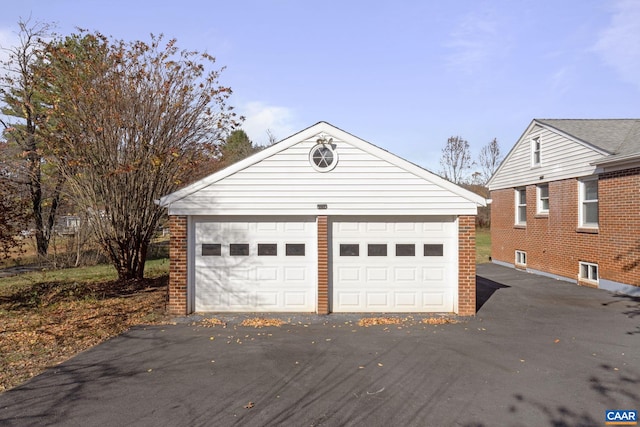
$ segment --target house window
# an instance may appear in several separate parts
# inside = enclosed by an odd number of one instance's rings
[[[515,190],[515,210],[516,216],[515,221],[516,225],[526,225],[526,188],[520,188]]]
[[[326,143],[320,143],[312,148],[309,154],[309,159],[311,164],[314,169],[320,172],[327,172],[335,168],[338,160],[338,157],[333,145]]]
[[[549,184],[542,184],[537,187],[537,212],[540,214],[549,214]]]
[[[540,166],[541,160],[541,148],[540,139],[541,138],[537,137],[532,139],[531,145],[532,155],[532,166]]]
[[[527,262],[527,259],[526,252],[517,250],[515,252],[515,264],[518,265],[522,266],[526,266]]]
[[[579,278],[582,280],[597,283],[599,279],[598,272],[598,265],[596,264],[585,262],[579,262]]]
[[[582,227],[597,228],[599,220],[598,205],[598,179],[590,179],[588,180],[580,181],[579,196],[580,194],[579,219],[579,225]]]

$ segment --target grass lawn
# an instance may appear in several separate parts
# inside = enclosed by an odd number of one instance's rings
[[[51,367],[137,324],[154,324],[167,322],[166,307],[168,272],[168,259],[147,261],[145,272],[146,280],[123,284],[117,281],[117,275],[113,267],[105,265],[61,270],[33,272],[6,278],[0,278],[0,392],[17,385]]]
[[[489,229],[476,229],[476,264],[486,263],[490,262],[491,250],[491,237]]]

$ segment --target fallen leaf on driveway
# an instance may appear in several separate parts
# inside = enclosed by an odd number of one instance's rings
[[[434,325],[449,324],[458,323],[453,319],[452,319],[444,317],[439,317],[437,318],[428,318],[422,319],[422,323],[425,324]]]
[[[363,327],[367,327],[375,325],[381,325],[400,324],[402,323],[401,319],[392,317],[376,317],[372,318],[363,318],[359,320],[358,325]]]
[[[204,327],[208,327],[221,326],[226,327],[226,322],[216,318],[206,318],[199,322],[199,325]]]
[[[258,318],[259,317],[242,320],[241,326],[258,328],[274,326],[279,327],[286,323],[282,320],[278,319]]]
[[[248,404],[244,405],[245,410],[246,409],[250,409],[254,407],[255,406],[254,402],[249,402]]]
[[[554,342],[554,343],[558,343],[561,341],[559,339],[555,339]]]

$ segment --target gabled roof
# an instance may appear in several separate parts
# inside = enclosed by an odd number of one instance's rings
[[[573,163],[569,169],[583,168],[580,173],[596,165],[615,164],[628,165],[640,161],[640,119],[533,119],[521,136],[511,149],[487,183],[488,188],[495,187],[500,180],[500,186],[506,185],[507,181],[499,178],[511,160],[520,145],[537,126],[557,134],[590,150],[593,154],[587,162],[583,165]],[[515,184],[511,178],[508,181],[509,185],[524,185],[533,181],[523,175],[518,177]],[[553,173],[544,174],[548,181],[553,176],[558,180],[562,174],[561,168],[555,167]],[[534,173],[536,179],[542,173]]]
[[[159,205],[165,207],[223,179],[228,177],[303,141],[312,138],[321,133],[325,133],[345,141],[358,148],[443,188],[479,206],[486,206],[486,200],[482,197],[455,184],[427,170],[338,128],[326,122],[319,122],[240,161],[189,185],[171,194],[162,197],[159,201]]]
[[[553,128],[569,135],[576,139],[605,151],[610,155],[626,155],[640,152],[640,119],[535,119],[534,121]]]

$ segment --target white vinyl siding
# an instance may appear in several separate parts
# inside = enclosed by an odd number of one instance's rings
[[[526,188],[520,188],[515,190],[515,225],[526,225],[527,220],[526,217],[526,212],[527,208],[526,203]]]
[[[309,161],[310,150],[316,145],[315,137],[290,147],[175,202],[170,205],[170,214],[245,215],[309,215],[321,213],[326,215],[361,214],[375,213],[381,215],[431,215],[476,214],[476,205],[451,191],[366,152],[346,142],[334,138],[335,150],[339,157],[338,163],[332,171],[323,173],[314,170]],[[319,211],[318,205],[326,205],[326,210]]]
[[[604,155],[582,144],[550,131],[539,126],[535,126],[530,132],[522,137],[507,157],[489,184],[489,189],[494,190],[521,186],[541,181],[553,181],[577,177],[592,175],[596,169],[591,163],[604,157]],[[532,153],[531,140],[535,138],[539,138],[544,149],[542,163],[537,167],[532,167]]]
[[[587,180],[579,181],[579,226],[589,228],[597,228],[599,220],[598,181],[597,179],[591,179]]]

